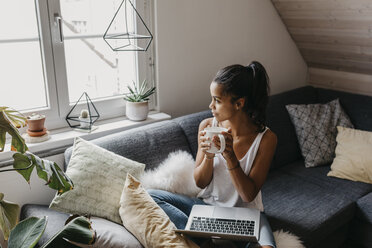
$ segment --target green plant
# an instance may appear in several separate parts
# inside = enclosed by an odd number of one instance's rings
[[[133,81],[133,88],[128,85],[127,87],[129,91],[124,97],[125,100],[131,102],[143,102],[148,101],[150,96],[155,92],[156,87],[151,87],[150,89],[146,89],[148,88],[147,82],[145,79],[140,86],[137,86]]]
[[[0,172],[16,171],[23,176],[29,184],[32,171],[36,167],[38,177],[46,181],[46,185],[53,189],[57,190],[57,194],[62,194],[73,189],[73,183],[69,177],[64,173],[56,163],[48,160],[42,159],[35,155],[29,152],[25,141],[20,134],[17,128],[22,127],[26,125],[26,118],[18,112],[7,107],[0,107],[0,151],[3,151],[5,146],[7,133],[12,137],[11,150],[17,152],[13,154],[13,169],[6,169],[0,170]],[[5,240],[9,239],[9,248],[18,247],[25,248],[29,248],[34,246],[40,238],[45,229],[46,222],[46,218],[41,218],[31,217],[17,224],[19,219],[19,206],[14,203],[8,202],[4,200],[4,194],[0,192],[0,229],[3,233]],[[73,232],[80,237],[84,233],[89,232],[91,235],[87,245],[93,242],[95,235],[90,226],[90,221],[84,217]],[[73,245],[67,246],[63,246],[64,239],[68,237],[63,236],[62,241],[52,241],[58,238],[55,235],[48,244],[50,243],[54,245],[46,245],[42,247],[78,247]],[[71,241],[85,242],[87,240],[76,239]],[[23,240],[22,244],[19,243],[19,240]],[[71,233],[71,230],[66,232]],[[61,243],[62,245],[56,246]]]

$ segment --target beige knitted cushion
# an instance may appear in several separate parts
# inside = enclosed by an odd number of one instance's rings
[[[89,214],[93,216],[101,217],[121,224],[119,213],[119,206],[120,198],[127,174],[128,173],[138,177],[144,172],[145,165],[120,156],[109,151],[84,140],[80,138],[76,138],[74,144],[72,155],[66,173],[70,177],[74,184],[74,189],[63,194],[55,197],[50,205],[52,209],[73,214]]]

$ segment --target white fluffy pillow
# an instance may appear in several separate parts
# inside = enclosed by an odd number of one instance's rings
[[[305,246],[303,245],[301,240],[295,235],[288,232],[282,230],[278,230],[273,233],[275,240],[277,248],[305,248]]]
[[[195,197],[199,193],[201,189],[196,186],[193,176],[195,162],[192,156],[188,153],[184,151],[176,151],[168,155],[168,158],[163,161],[159,166],[152,170],[146,171],[145,172],[140,180],[143,187],[147,189],[160,189],[179,194],[186,195],[191,197]]]

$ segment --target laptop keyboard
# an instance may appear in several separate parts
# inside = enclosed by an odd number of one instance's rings
[[[193,217],[191,224],[190,230],[194,231],[209,232],[220,233],[231,234],[246,235],[253,236],[254,232],[254,228],[255,222],[246,220],[237,220],[225,219],[215,218],[197,217]]]

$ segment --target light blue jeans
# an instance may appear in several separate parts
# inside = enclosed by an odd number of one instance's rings
[[[175,224],[178,229],[184,229],[187,223],[188,217],[190,214],[193,205],[197,204],[204,205],[208,205],[202,199],[198,198],[193,198],[186,196],[173,193],[166,191],[161,190],[149,189],[148,192],[154,200],[165,212],[169,217],[171,221]],[[276,248],[275,242],[271,228],[267,219],[264,213],[261,213],[260,226],[260,235],[258,244],[263,245],[268,245]],[[244,247],[248,248],[255,247],[258,243],[234,242],[235,245],[239,247]],[[194,242],[200,245],[207,240],[200,238],[191,238]]]

